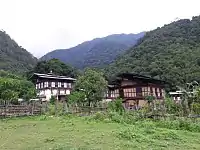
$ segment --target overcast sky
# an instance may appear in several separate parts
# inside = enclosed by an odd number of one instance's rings
[[[20,45],[36,56],[39,57],[55,49],[68,48],[79,44],[84,41],[90,40],[94,38],[106,36],[110,34],[123,33],[138,33],[138,32],[151,30],[169,23],[173,21],[177,18],[190,18],[194,16],[200,15],[200,0],[0,0],[0,29],[4,30]]]

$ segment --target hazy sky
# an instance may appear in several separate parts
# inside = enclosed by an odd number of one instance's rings
[[[0,29],[4,30],[20,45],[36,56],[39,57],[54,49],[67,48],[74,46],[84,41],[90,40],[97,37],[101,37],[117,33],[137,33],[143,31],[147,31],[171,22],[178,18],[190,18],[193,16],[200,15],[200,0],[0,0]]]

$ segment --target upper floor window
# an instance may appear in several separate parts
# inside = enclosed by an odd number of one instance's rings
[[[156,96],[156,89],[154,88],[152,88],[152,93],[155,98]]]
[[[72,87],[71,83],[67,83],[67,88],[72,88]]]
[[[136,88],[128,88],[123,90],[124,92],[124,97],[136,97]]]
[[[44,82],[44,88],[48,87],[48,82]]]
[[[161,89],[161,96],[164,97],[165,96],[165,92],[164,89]]]
[[[43,88],[43,81],[41,84],[41,88]]]
[[[160,88],[157,88],[157,96],[160,97],[161,95],[161,93]]]
[[[64,83],[64,88],[67,88],[67,83]]]
[[[117,89],[113,90],[111,90],[107,92],[107,97],[110,97],[115,98],[119,97],[119,90]]]
[[[58,87],[61,87],[61,82],[58,82]]]
[[[36,89],[38,89],[39,88],[37,83],[36,85]]]
[[[146,96],[150,95],[150,87],[142,87],[142,96]]]
[[[52,82],[51,85],[51,87],[55,87],[55,82]]]
[[[64,87],[64,83],[62,81],[61,83],[61,87]]]

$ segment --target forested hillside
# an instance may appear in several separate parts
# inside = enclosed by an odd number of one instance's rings
[[[78,45],[75,47],[69,49],[57,50],[51,52],[42,57],[41,60],[48,60],[54,58],[58,59],[77,68],[82,69],[86,67],[102,67],[111,63],[120,55],[122,54],[128,49],[137,43],[138,39],[139,39],[144,36],[144,32],[137,34],[116,34],[112,35],[102,38],[98,38],[91,41],[88,41]]]
[[[37,59],[23,48],[18,45],[15,41],[10,38],[10,36],[3,31],[0,31],[0,70],[6,70],[14,72],[22,72],[26,71],[30,69],[36,64],[37,60]]]
[[[195,80],[200,82],[200,16],[196,17],[193,17],[192,20],[186,19],[177,21],[172,23],[156,29],[147,33],[144,37],[137,45],[126,52],[127,53],[116,60],[116,61],[107,68],[105,70],[108,76],[112,76],[117,73],[122,72],[134,72],[165,80],[169,82],[174,84],[179,85]]]

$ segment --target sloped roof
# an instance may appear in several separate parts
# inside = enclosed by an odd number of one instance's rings
[[[120,80],[121,78],[134,79],[139,79],[150,82],[155,83],[165,84],[166,82],[162,80],[157,79],[142,75],[134,73],[121,73],[116,76],[116,80]]]
[[[34,76],[37,76],[41,78],[47,78],[56,79],[69,80],[75,81],[76,79],[70,77],[64,76],[59,76],[51,74],[46,74],[34,73],[33,77]]]

